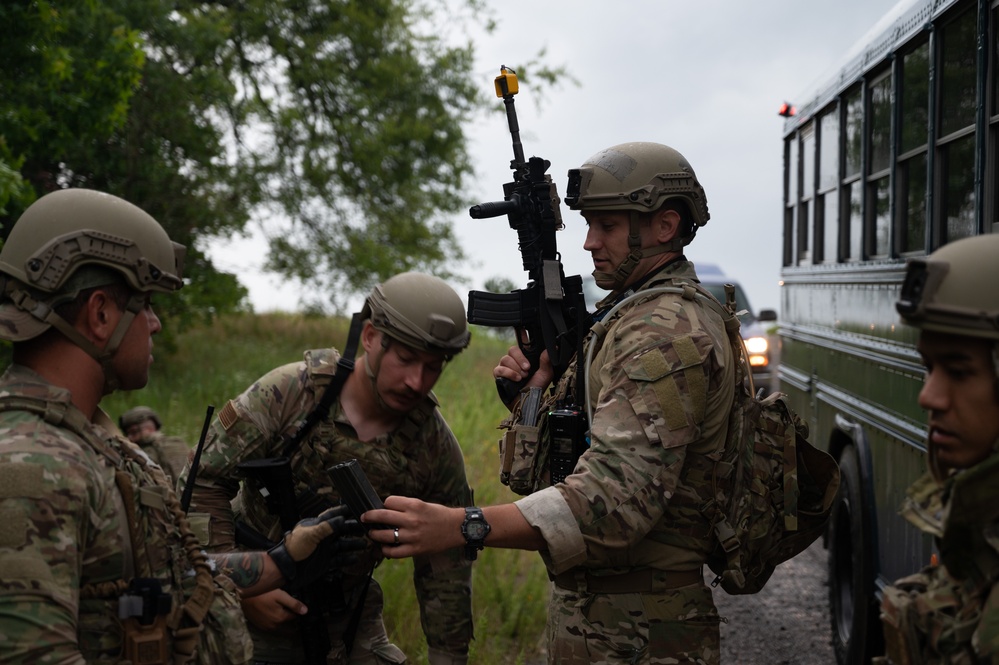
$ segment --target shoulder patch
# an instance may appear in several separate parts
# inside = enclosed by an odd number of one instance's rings
[[[229,431],[234,424],[238,421],[238,414],[234,405],[233,400],[229,400],[220,411],[218,417],[225,431]]]

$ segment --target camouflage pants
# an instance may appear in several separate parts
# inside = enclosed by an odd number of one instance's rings
[[[548,635],[548,660],[551,665],[605,665],[629,663],[648,665],[720,665],[719,618],[709,590],[702,582],[682,588],[645,593],[593,594],[568,591],[553,584],[549,608]]]

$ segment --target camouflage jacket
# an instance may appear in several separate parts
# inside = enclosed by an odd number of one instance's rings
[[[210,427],[193,491],[192,511],[210,515],[204,535],[211,551],[227,551],[235,548],[233,499],[245,522],[274,541],[282,537],[278,519],[269,512],[257,486],[247,479],[241,491],[237,465],[243,461],[282,456],[285,443],[314,408],[335,371],[338,354],[334,349],[306,351],[304,361],[275,368],[226,405]],[[380,497],[403,495],[452,506],[470,505],[471,499],[461,450],[431,393],[398,429],[371,441],[359,442],[337,399],[327,415],[289,455],[300,515],[314,514],[340,501],[325,470],[338,463],[356,458]],[[472,636],[471,599],[471,569],[460,548],[442,554],[415,558],[414,582],[424,631],[430,650],[465,655]],[[381,556],[370,550],[364,562],[344,572],[342,581],[351,611],[371,567]],[[330,616],[331,637],[335,640],[343,628],[343,616]],[[300,640],[294,629],[282,639],[290,650]],[[254,633],[255,643],[274,645],[274,635],[264,637]],[[368,603],[377,602],[380,592],[368,590]],[[381,624],[380,614],[370,618]]]
[[[157,431],[139,440],[136,444],[154,461],[162,468],[172,482],[174,484],[188,461],[191,450],[190,446],[180,437],[166,435],[162,432]]]
[[[578,565],[601,575],[619,574],[638,568],[673,571],[697,570],[704,563],[711,544],[711,526],[699,511],[701,488],[692,487],[683,469],[689,455],[718,455],[723,451],[734,393],[734,357],[720,314],[704,302],[670,293],[650,293],[623,306],[612,319],[600,322],[607,334],[598,340],[591,329],[586,345],[595,344],[587,388],[593,409],[590,445],[565,483],[544,489],[516,503],[530,523],[540,529],[550,547],[544,555],[551,574],[559,574]],[[641,286],[638,293],[697,280],[693,265],[681,259],[666,266]],[[574,362],[555,392],[562,395],[574,380],[578,367]]]
[[[994,454],[974,467],[951,475],[940,482],[929,472],[910,487],[902,511],[907,520],[934,537],[939,550],[940,564],[926,567],[919,573],[899,580],[885,591],[882,610],[889,662],[959,665],[983,662],[999,663],[999,455]]]
[[[92,423],[71,404],[69,392],[50,384],[29,369],[14,364],[0,379],[0,608],[0,663],[125,663],[123,645],[127,631],[119,617],[119,600],[133,578],[154,579],[172,600],[164,615],[167,653],[173,652],[174,662],[189,662],[195,649],[199,663],[245,663],[252,657],[247,631],[233,587],[226,579],[213,580],[207,556],[198,549],[165,476],[137,447],[115,433],[117,429],[102,411]],[[190,617],[207,612],[202,629]]]

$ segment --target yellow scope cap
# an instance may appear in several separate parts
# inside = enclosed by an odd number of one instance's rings
[[[505,97],[509,95],[516,95],[519,91],[518,80],[515,71],[505,66],[501,66],[501,73],[494,80],[495,88],[497,97]]]

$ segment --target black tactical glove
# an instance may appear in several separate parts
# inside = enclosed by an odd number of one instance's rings
[[[267,551],[286,580],[285,588],[292,590],[299,589],[322,577],[331,567],[348,565],[356,561],[358,551],[367,547],[367,540],[363,537],[364,529],[357,520],[346,517],[350,515],[349,509],[343,505],[327,510],[316,517],[303,519],[290,531],[286,533],[281,543]]]

